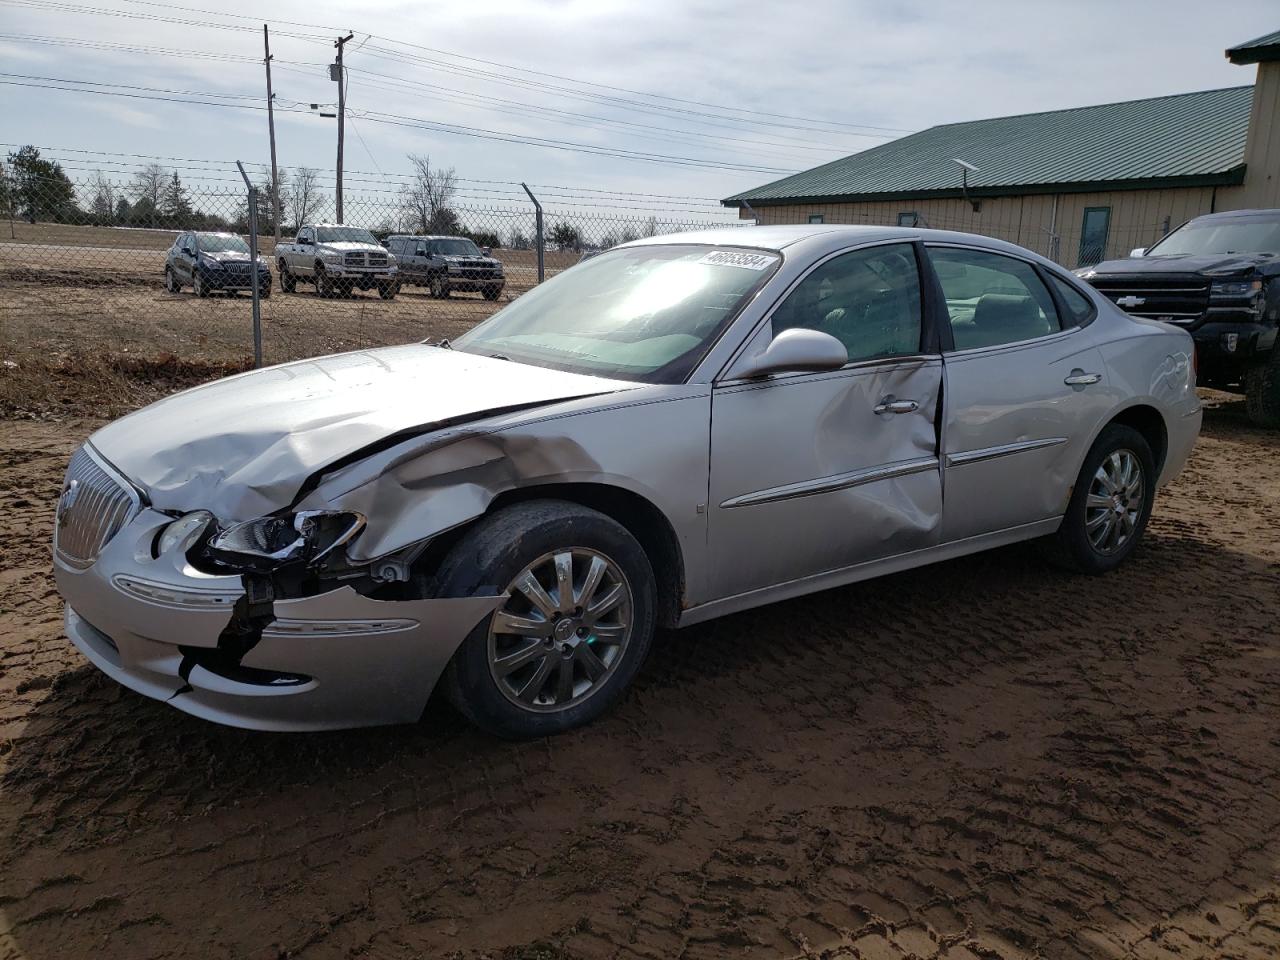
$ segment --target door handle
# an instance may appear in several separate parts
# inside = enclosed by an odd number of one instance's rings
[[[1071,386],[1085,386],[1098,383],[1102,379],[1102,375],[1097,373],[1086,373],[1082,370],[1078,368],[1071,372],[1071,374],[1064,379],[1064,384]]]
[[[899,414],[911,413],[920,409],[917,401],[905,399],[898,399],[891,395],[887,395],[872,410],[877,415],[888,413]]]

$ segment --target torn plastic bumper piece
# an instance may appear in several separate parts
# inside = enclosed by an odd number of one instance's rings
[[[218,639],[245,593],[239,576],[210,576],[192,568],[179,551],[153,559],[149,551],[156,531],[171,518],[146,509],[112,540],[89,568],[79,571],[55,562],[59,590],[67,601],[65,624],[68,637],[99,669],[129,688],[200,717],[233,726],[272,731],[307,731],[416,721],[451,656],[472,629],[505,599],[499,596],[395,601],[371,600],[346,587],[312,597],[274,601],[272,619],[253,648],[237,659],[223,655]]]

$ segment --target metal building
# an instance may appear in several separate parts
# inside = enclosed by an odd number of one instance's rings
[[[1280,206],[1280,34],[1278,30],[1225,51],[1233,64],[1258,66],[1255,85],[937,126],[733,196],[721,202],[762,223],[887,223],[962,230],[1011,240],[1073,267],[1127,254],[1133,248],[1147,246],[1189,218],[1217,210]]]

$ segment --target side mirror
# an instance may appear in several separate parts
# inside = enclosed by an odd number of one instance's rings
[[[492,255],[492,249],[489,245],[482,248],[482,252],[484,256],[489,257]]]
[[[423,246],[418,246],[414,252],[414,256],[423,257],[428,256],[427,249]]]
[[[835,336],[807,328],[790,328],[779,333],[764,350],[742,363],[731,375],[735,378],[756,378],[778,373],[799,372],[819,372],[839,369],[848,363],[848,354],[844,345]]]
[[[297,241],[298,245],[305,246],[309,246],[313,244],[313,241],[309,238],[299,238]]]
[[[1145,256],[1147,248],[1141,247],[1131,250],[1129,256],[1132,258],[1141,258]]]

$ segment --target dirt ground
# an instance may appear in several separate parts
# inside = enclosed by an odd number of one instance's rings
[[[1101,579],[1065,577],[1019,547],[829,592],[660,637],[636,688],[603,722],[552,741],[510,745],[481,736],[434,703],[420,726],[310,736],[268,735],[218,728],[124,690],[87,665],[63,637],[46,541],[65,458],[96,422],[0,421],[0,958],[134,957],[774,958],[1277,957],[1280,946],[1280,438],[1245,426],[1238,402],[1218,403],[1187,471],[1159,500],[1145,546],[1121,572]]]

